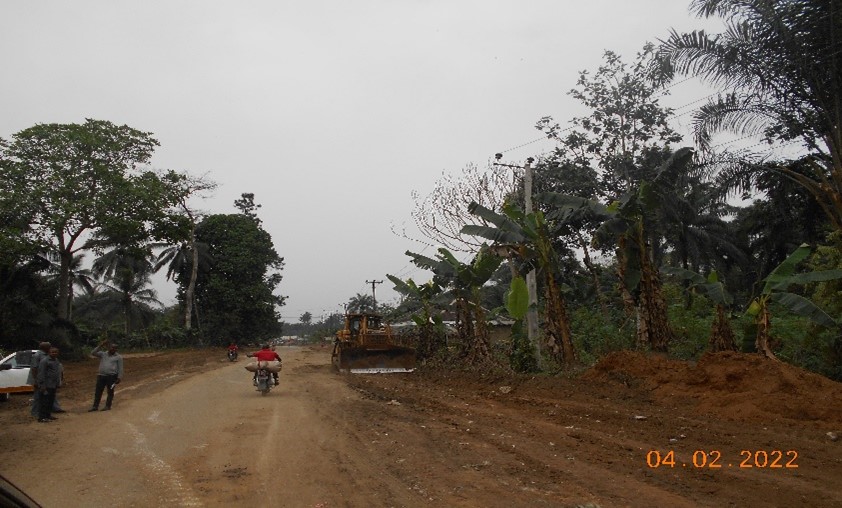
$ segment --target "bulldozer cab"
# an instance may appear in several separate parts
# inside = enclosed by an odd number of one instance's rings
[[[410,372],[415,369],[415,348],[397,344],[390,327],[384,323],[381,315],[370,313],[346,314],[344,329],[337,332],[332,355],[332,363],[340,372],[361,373],[377,373]]]
[[[362,316],[354,316],[347,318],[349,319],[348,326],[351,336],[356,337],[358,336],[363,325],[363,321],[364,317]]]

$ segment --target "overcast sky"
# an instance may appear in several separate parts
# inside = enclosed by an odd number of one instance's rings
[[[689,0],[411,0],[240,0],[49,1],[3,0],[0,4],[0,46],[3,77],[0,82],[0,138],[39,123],[81,123],[86,118],[106,120],[153,133],[161,144],[151,165],[207,176],[220,185],[212,197],[192,204],[209,213],[236,213],[233,203],[243,192],[254,192],[261,220],[286,264],[278,293],[289,297],[281,312],[285,321],[294,322],[307,310],[318,320],[358,293],[371,294],[370,280],[384,280],[376,287],[378,303],[397,300],[386,273],[425,282],[430,274],[409,264],[406,249],[433,255],[436,250],[393,234],[392,229],[412,228],[413,190],[425,197],[443,173],[457,173],[470,162],[484,167],[495,152],[504,152],[507,162],[518,162],[552,148],[548,140],[526,144],[542,137],[533,125],[548,114],[563,123],[583,111],[566,92],[575,85],[579,70],[597,68],[604,50],[610,49],[630,60],[645,42],[665,37],[671,27],[682,30],[704,26],[688,12]],[[677,85],[666,103],[676,107],[701,97]],[[156,281],[161,300],[172,304],[175,292],[173,284]]]

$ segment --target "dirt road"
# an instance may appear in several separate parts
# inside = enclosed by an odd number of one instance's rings
[[[370,439],[353,418],[347,423],[344,410],[362,397],[331,372],[323,351],[314,352],[292,348],[284,350],[283,384],[264,397],[251,387],[251,374],[243,369],[244,362],[211,364],[203,373],[185,377],[174,371],[170,387],[166,377],[149,380],[158,390],[144,384],[120,388],[113,411],[85,412],[89,404],[63,402],[69,412],[50,424],[28,423],[15,429],[15,442],[34,444],[41,438],[45,444],[30,451],[23,445],[4,457],[3,474],[47,507],[269,506],[361,506],[370,498],[375,505],[411,506],[418,498],[400,482],[382,475],[382,463],[362,451]],[[131,375],[131,359],[127,359],[127,385]],[[138,398],[132,391],[151,392]],[[10,459],[19,466],[9,470]],[[363,488],[356,495],[354,486]]]
[[[268,506],[291,507],[473,507],[842,506],[842,442],[831,438],[842,429],[842,395],[837,384],[809,374],[736,356],[693,367],[693,382],[683,382],[682,364],[622,356],[619,364],[637,363],[637,372],[608,364],[579,378],[486,378],[434,371],[403,375],[343,376],[331,372],[328,349],[283,348],[284,365],[280,387],[264,397],[253,391],[243,362],[227,363],[221,351],[126,359],[127,379],[118,392],[114,410],[87,414],[95,364],[68,364],[69,384],[62,395],[67,413],[54,423],[40,424],[28,419],[21,396],[0,407],[0,440],[5,448],[0,472],[47,507]],[[728,379],[728,393],[717,396],[716,372]],[[756,394],[743,391],[740,375],[761,387]]]

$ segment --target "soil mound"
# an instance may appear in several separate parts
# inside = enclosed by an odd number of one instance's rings
[[[677,398],[694,400],[699,411],[710,412],[731,420],[764,421],[783,419],[824,423],[837,427],[842,423],[842,384],[780,361],[769,360],[759,355],[732,352],[706,353],[695,365],[689,362],[669,359],[663,356],[624,351],[609,354],[583,375],[587,379],[596,379],[622,383],[629,387],[648,390],[659,399]]]

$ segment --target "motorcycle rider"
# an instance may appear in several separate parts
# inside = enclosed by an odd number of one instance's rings
[[[235,342],[231,341],[228,347],[228,355],[230,359],[231,357],[236,358],[236,357],[238,353],[238,347]]]
[[[261,344],[261,350],[255,353],[248,353],[246,357],[255,357],[258,362],[265,361],[278,361],[279,363],[282,361],[279,355],[275,351],[271,350],[269,344]],[[279,384],[278,376],[278,372],[272,372],[275,387]],[[255,373],[252,381],[256,384],[257,371]]]

